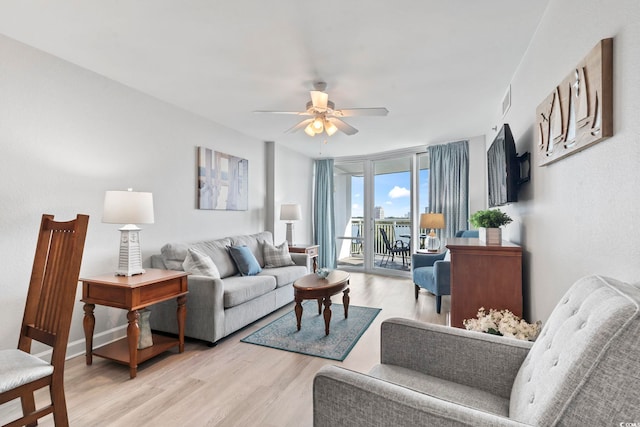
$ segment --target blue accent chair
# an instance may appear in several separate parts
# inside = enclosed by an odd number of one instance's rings
[[[431,254],[417,253],[412,255],[412,276],[415,287],[415,297],[417,300],[420,288],[426,289],[436,296],[436,309],[437,313],[441,313],[441,305],[442,295],[450,295],[450,261],[444,259],[448,252],[448,251],[437,254]],[[461,230],[456,233],[456,237],[471,238],[478,238],[478,230]]]

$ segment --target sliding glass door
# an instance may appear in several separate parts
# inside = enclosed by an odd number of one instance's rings
[[[394,275],[410,275],[410,256],[421,244],[421,234],[419,229],[419,213],[428,211],[428,169],[425,155],[414,153],[405,153],[397,155],[379,156],[375,159],[356,159],[344,160],[336,159],[334,170],[335,187],[336,251],[339,269],[372,272]]]
[[[373,234],[372,238],[374,259],[373,269],[386,269],[396,271],[409,271],[412,248],[412,195],[411,172],[411,158],[406,156],[390,159],[381,159],[373,162]]]

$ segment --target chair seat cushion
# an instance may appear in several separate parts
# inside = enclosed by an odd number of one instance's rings
[[[475,388],[459,384],[398,366],[386,364],[380,364],[373,367],[369,375],[394,384],[399,385],[436,398],[501,416],[508,417],[509,411],[509,400]]]
[[[413,269],[413,280],[415,284],[432,292],[435,293],[434,271],[434,267],[429,266],[427,267],[420,267]]]
[[[13,389],[23,385],[45,377],[53,373],[53,366],[46,362],[28,353],[16,349],[0,350],[0,393]]]

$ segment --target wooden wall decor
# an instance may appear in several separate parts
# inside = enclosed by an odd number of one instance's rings
[[[584,149],[613,135],[613,103],[612,99],[613,85],[613,38],[608,38],[600,41],[576,67],[536,109],[536,116],[538,159],[538,166],[544,166]]]

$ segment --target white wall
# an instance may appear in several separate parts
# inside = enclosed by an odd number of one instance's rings
[[[633,282],[640,281],[640,253],[638,219],[640,208],[638,189],[640,181],[640,86],[637,81],[640,70],[640,3],[636,0],[621,0],[613,2],[574,0],[551,0],[536,34],[512,81],[512,105],[504,121],[510,123],[517,144],[518,152],[531,151],[535,159],[534,128],[536,107],[591,49],[601,38],[614,37],[614,136],[580,152],[545,167],[532,166],[530,183],[525,185],[520,193],[520,201],[504,209],[516,220],[507,229],[506,238],[524,245],[526,300],[531,319],[544,321],[567,288],[579,277],[595,273]],[[488,144],[495,134],[488,132]],[[503,121],[497,116],[497,125]]]
[[[274,176],[275,182],[281,184],[274,190],[274,240],[276,244],[283,242],[286,238],[286,222],[280,220],[280,205],[287,203],[297,203],[301,205],[302,220],[294,222],[294,244],[309,244],[313,242],[313,215],[312,208],[314,165],[313,160],[307,157],[276,143],[275,145]]]
[[[165,243],[171,241],[191,241],[260,231],[268,228],[266,210],[266,144],[223,127],[37,50],[0,36],[0,231],[0,257],[3,273],[0,278],[0,349],[16,347],[34,253],[37,231],[42,213],[50,213],[60,220],[71,219],[77,213],[90,214],[90,222],[80,276],[89,276],[116,270],[119,236],[118,225],[101,223],[102,205],[105,190],[133,188],[137,190],[154,192],[155,224],[142,225],[141,239],[145,261]],[[196,146],[204,146],[248,159],[250,188],[248,211],[205,211],[196,209]],[[296,164],[290,170],[306,178],[293,182],[295,193],[310,194],[309,167],[311,160],[291,153],[279,153],[278,162]],[[109,338],[99,334],[125,324],[125,311],[96,307],[96,344]],[[82,302],[75,306],[69,353],[83,349]],[[292,183],[284,171],[279,171],[274,186],[275,193],[282,198],[293,199],[293,193],[289,193]],[[310,235],[310,224],[301,221],[297,229],[301,235]],[[303,205],[303,213],[309,214],[310,205]],[[304,204],[309,202],[308,197],[295,200]]]

